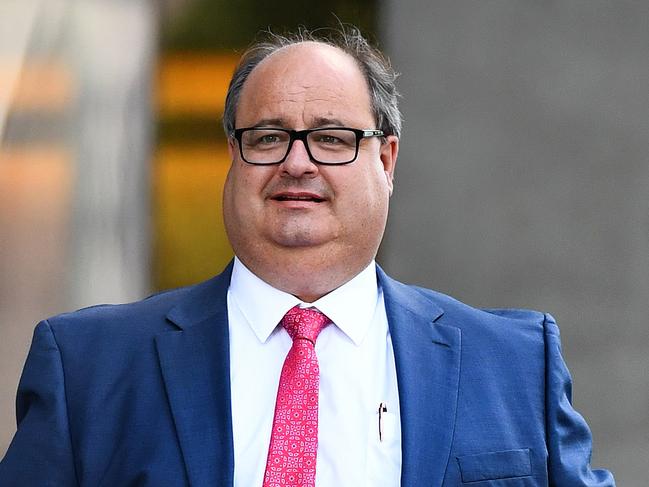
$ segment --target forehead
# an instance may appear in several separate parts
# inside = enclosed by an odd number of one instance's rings
[[[242,89],[236,114],[237,126],[245,126],[254,125],[266,120],[277,120],[294,128],[317,125],[316,120],[323,119],[335,120],[345,124],[358,123],[367,124],[373,121],[369,92],[366,80],[355,59],[339,49],[322,43],[306,42],[283,48],[267,57],[251,72]]]

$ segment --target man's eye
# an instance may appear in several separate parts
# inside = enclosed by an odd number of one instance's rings
[[[330,135],[323,134],[318,136],[316,141],[321,144],[336,145],[342,143],[343,141],[338,137],[331,135]]]
[[[266,134],[268,135],[263,135],[257,138],[256,144],[275,144],[280,142],[280,139],[278,135],[274,134]]]

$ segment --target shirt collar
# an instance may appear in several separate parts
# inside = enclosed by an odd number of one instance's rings
[[[287,311],[298,304],[304,307],[315,307],[331,319],[334,324],[357,345],[361,343],[367,333],[376,309],[379,296],[376,273],[376,265],[374,260],[362,271],[348,282],[312,303],[304,303],[299,298],[275,288],[259,278],[243,265],[239,259],[235,257],[229,290],[230,296],[238,307],[257,337],[262,343],[266,342]]]

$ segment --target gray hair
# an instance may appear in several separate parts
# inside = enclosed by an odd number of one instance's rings
[[[368,84],[373,114],[378,128],[386,135],[401,136],[402,116],[398,107],[399,94],[396,88],[395,81],[398,76],[385,55],[367,41],[356,27],[341,25],[339,29],[320,29],[312,31],[302,28],[296,32],[285,36],[274,34],[269,31],[266,40],[254,44],[244,52],[235,70],[229,85],[224,108],[223,125],[227,137],[235,130],[235,116],[242,88],[249,75],[259,63],[270,55],[284,47],[305,42],[317,42],[335,47],[352,56],[358,64]]]

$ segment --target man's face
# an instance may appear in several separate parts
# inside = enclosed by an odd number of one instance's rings
[[[295,141],[287,158],[280,165],[258,166],[248,164],[241,159],[237,142],[231,139],[229,145],[232,163],[224,189],[224,218],[227,232],[236,254],[252,270],[265,279],[266,269],[274,267],[276,272],[282,273],[281,266],[287,262],[296,263],[302,259],[308,268],[316,270],[321,265],[335,266],[338,261],[355,273],[365,267],[375,255],[385,227],[398,144],[397,137],[391,136],[386,141],[376,137],[362,139],[357,158],[353,163],[339,166],[324,166],[311,162],[302,141]],[[282,49],[267,58],[253,70],[243,87],[236,115],[236,128],[260,126],[300,130],[326,127],[377,128],[371,109],[367,84],[355,61],[337,48],[315,43],[303,43]]]

